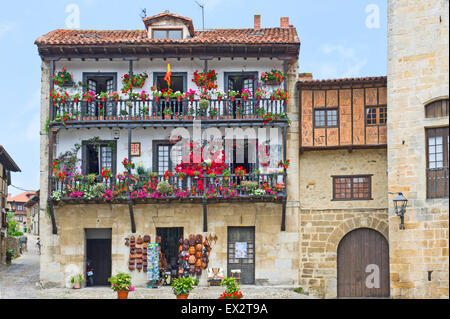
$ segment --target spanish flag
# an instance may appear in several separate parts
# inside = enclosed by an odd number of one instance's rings
[[[168,62],[166,75],[165,75],[164,79],[167,83],[168,84],[168,88],[170,88],[171,82],[170,83],[170,78],[172,73],[171,71],[170,62]]]

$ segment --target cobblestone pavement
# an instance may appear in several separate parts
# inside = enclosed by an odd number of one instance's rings
[[[28,251],[18,258],[14,260],[11,265],[0,265],[0,299],[96,299],[113,299],[117,298],[117,294],[108,287],[89,287],[78,290],[63,288],[41,288],[39,284],[39,255],[36,254],[35,237],[28,235]],[[296,287],[280,286],[264,286],[242,285],[241,288],[246,299],[309,299],[314,297],[297,293],[292,290]],[[136,291],[129,293],[129,299],[175,299],[170,287],[165,286],[155,289],[151,288],[137,287]],[[189,296],[189,299],[217,299],[220,294],[224,291],[224,287],[200,287],[194,289]]]

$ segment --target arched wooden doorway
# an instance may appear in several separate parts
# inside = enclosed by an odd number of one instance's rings
[[[377,231],[367,228],[360,228],[350,232],[343,237],[339,244],[337,254],[337,282],[338,298],[346,298],[389,297],[390,292],[389,281],[389,248],[388,243],[384,236]]]

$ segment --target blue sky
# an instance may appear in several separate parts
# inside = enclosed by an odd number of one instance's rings
[[[34,41],[40,36],[54,29],[66,28],[67,6],[74,3],[80,8],[80,29],[144,29],[140,16],[141,8],[146,8],[149,16],[167,10],[193,19],[194,27],[200,29],[202,21],[200,9],[193,0],[168,0],[164,1],[146,0],[57,0],[41,0],[39,1],[13,1],[3,2],[0,14],[0,68],[2,76],[0,78],[0,142],[23,171],[19,173],[12,173],[12,184],[27,189],[39,189],[39,161],[40,61]],[[197,0],[205,5],[205,28],[253,28],[253,14],[260,14],[262,28],[279,26],[280,17],[288,16],[291,22],[297,29],[301,42],[299,72],[310,72],[316,79],[346,77],[373,76],[387,75],[387,7],[386,0],[318,0],[314,1],[300,0],[266,0],[250,1],[228,0]],[[367,27],[366,19],[376,13],[373,4],[379,9],[379,27]],[[22,192],[10,186],[9,191],[13,195]]]

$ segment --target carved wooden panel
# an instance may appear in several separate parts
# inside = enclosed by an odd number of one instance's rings
[[[318,129],[314,129],[314,146],[326,146],[325,133],[326,128],[316,128]]]
[[[313,130],[312,125],[313,121],[312,114],[312,91],[308,90],[302,92],[302,130],[302,136],[301,138],[303,146],[313,146]]]
[[[364,118],[365,120],[364,111],[365,113],[364,106],[364,89],[354,89],[353,92],[353,144],[358,145],[365,144],[365,127]]]
[[[325,91],[323,90],[315,90],[314,93],[314,107],[324,107],[325,105]]]
[[[377,105],[378,103],[378,97],[377,88],[367,88],[365,93],[366,95],[366,100],[365,104],[368,105]]]
[[[327,107],[338,107],[338,91],[336,90],[327,90],[326,100]]]
[[[340,112],[340,145],[352,145],[352,133],[351,102],[351,89],[339,90]]]
[[[387,103],[387,88],[385,87],[380,87],[378,92],[379,96],[379,104],[382,105],[386,105]]]
[[[367,126],[366,129],[366,144],[373,145],[379,144],[378,143],[378,127],[376,126]]]
[[[338,128],[328,128],[326,134],[327,132],[327,146],[337,146],[339,145],[338,134]]]
[[[387,144],[387,126],[379,126],[379,144]]]

